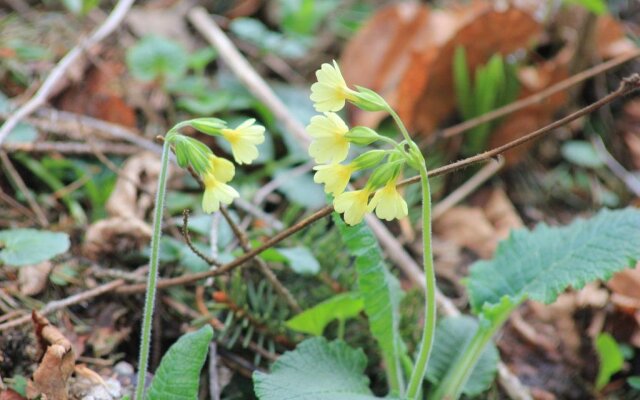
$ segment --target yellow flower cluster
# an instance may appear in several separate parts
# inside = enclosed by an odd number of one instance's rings
[[[203,210],[208,213],[213,213],[220,209],[221,204],[229,205],[239,194],[234,188],[227,184],[232,180],[235,174],[235,166],[231,161],[217,156],[206,146],[195,139],[174,132],[166,138],[175,144],[176,154],[179,165],[183,167],[190,165],[201,177],[205,187],[202,204]],[[214,118],[200,118],[181,123],[174,127],[174,131],[186,126],[190,126],[208,135],[219,135],[229,142],[234,160],[239,164],[251,164],[258,156],[257,145],[265,141],[264,133],[266,128],[255,124],[255,119],[248,119],[235,128],[229,128],[224,121]]]
[[[312,139],[308,152],[319,165],[315,166],[314,182],[324,184],[324,191],[334,196],[333,203],[336,211],[343,214],[346,224],[353,225],[360,223],[366,213],[374,211],[379,218],[389,220],[404,218],[408,213],[407,203],[397,190],[396,184],[404,162],[389,162],[397,150],[375,150],[364,153],[348,164],[340,164],[347,158],[351,143],[364,146],[383,138],[369,128],[357,127],[350,129],[344,121],[335,113],[342,109],[347,101],[365,110],[378,110],[389,109],[385,101],[376,93],[364,88],[350,89],[343,78],[335,60],[332,65],[326,63],[315,73],[318,81],[311,86],[311,96],[315,109],[323,114],[312,117],[307,130]],[[345,191],[354,172],[375,167],[388,156],[390,160],[377,169],[362,190]]]

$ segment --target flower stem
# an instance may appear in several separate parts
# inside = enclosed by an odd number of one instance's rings
[[[156,286],[158,276],[159,256],[162,221],[168,171],[169,167],[169,156],[170,144],[168,140],[164,141],[161,163],[161,169],[159,179],[154,212],[153,231],[153,235],[151,241],[151,251],[144,310],[141,332],[141,337],[140,352],[138,366],[138,375],[135,400],[144,400],[145,383],[149,357],[152,325],[155,302]]]
[[[422,158],[419,171],[421,179],[423,207],[422,211],[423,245],[423,262],[426,286],[425,303],[425,314],[423,334],[421,341],[420,349],[413,372],[410,379],[407,394],[407,398],[411,400],[417,399],[419,394],[427,367],[433,343],[436,323],[436,306],[435,301],[436,285],[432,251],[431,210],[431,200],[427,169],[423,158]]]

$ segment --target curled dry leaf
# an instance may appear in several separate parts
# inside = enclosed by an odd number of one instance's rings
[[[33,311],[32,318],[38,342],[40,347],[44,354],[32,378],[28,385],[27,391],[28,397],[32,398],[40,395],[48,399],[64,400],[68,399],[68,390],[67,386],[68,380],[74,370],[75,360],[75,355],[71,344],[57,328],[51,325],[45,317]]]
[[[393,5],[379,11],[351,41],[342,56],[342,67],[346,80],[351,84],[365,86],[381,93],[398,112],[409,128],[417,132],[429,132],[455,108],[453,84],[453,56],[458,45],[466,48],[470,70],[484,63],[495,53],[508,54],[525,47],[541,32],[541,27],[530,10],[513,5],[502,9],[493,2],[475,1],[468,5],[442,10],[431,10],[424,6],[412,3]],[[376,126],[385,115],[357,111],[353,112],[353,124]]]
[[[48,281],[49,274],[53,268],[53,264],[49,261],[45,261],[38,264],[21,267],[18,271],[18,278],[20,290],[20,293],[27,296],[33,296],[38,294],[45,288]]]
[[[453,207],[442,215],[434,224],[434,231],[441,239],[446,240],[471,250],[482,258],[491,258],[499,241],[507,237],[511,229],[521,228],[523,224],[515,209],[502,189],[493,189],[480,205],[475,207],[465,206]]]
[[[150,241],[152,229],[143,219],[152,208],[154,203],[155,191],[160,170],[160,161],[156,155],[146,152],[129,158],[122,169],[112,193],[106,205],[110,218],[98,221],[88,228],[83,249],[86,256],[95,259],[114,254],[125,254],[129,252],[139,250]]]

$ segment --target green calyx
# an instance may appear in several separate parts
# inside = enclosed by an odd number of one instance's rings
[[[196,119],[189,120],[180,124],[180,128],[186,126],[190,126],[199,131],[205,134],[213,136],[219,135],[221,130],[227,127],[226,122],[220,119],[216,118],[198,118]]]
[[[351,164],[355,170],[362,170],[372,168],[382,161],[389,151],[383,150],[371,150],[360,155],[353,160]]]
[[[380,135],[372,129],[367,127],[361,126],[357,126],[348,131],[345,135],[345,137],[348,141],[357,145],[365,146],[375,142],[380,139]]]
[[[355,93],[355,99],[350,101],[359,108],[366,111],[382,111],[389,110],[390,107],[386,101],[379,94],[374,91],[360,86],[356,86],[357,90]]]
[[[386,163],[375,170],[370,177],[366,185],[368,188],[376,189],[385,185],[390,181],[396,179],[400,174],[405,163],[405,160],[399,160],[395,161]]]
[[[174,144],[175,152],[178,164],[181,168],[186,168],[190,165],[197,174],[204,175],[210,168],[210,156],[213,154],[211,149],[196,139],[180,134],[174,134],[168,139],[169,143]]]

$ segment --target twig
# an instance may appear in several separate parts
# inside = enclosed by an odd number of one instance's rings
[[[504,157],[498,156],[498,161],[489,163],[480,170],[472,177],[435,205],[432,210],[432,219],[435,220],[456,204],[462,200],[500,170],[504,165]]]
[[[591,143],[592,143],[601,160],[606,164],[613,174],[623,181],[629,190],[633,192],[635,196],[640,196],[640,179],[628,171],[609,153],[600,136],[594,135],[591,139]]]
[[[308,145],[311,140],[306,133],[303,124],[292,116],[287,107],[275,94],[271,89],[249,64],[204,8],[196,7],[188,13],[188,18],[194,26],[205,38],[211,44],[218,50],[220,57],[256,98],[269,106],[274,115],[300,143]]]
[[[6,203],[11,207],[15,208],[22,214],[29,219],[34,223],[38,224],[40,222],[36,221],[34,212],[30,209],[24,206],[16,200],[7,194],[0,188],[0,199]]]
[[[569,88],[603,72],[609,70],[640,56],[640,48],[634,51],[602,63],[581,72],[553,85],[546,89],[477,117],[443,130],[435,135],[442,138],[449,138],[460,134],[475,127],[499,118],[531,105],[538,103],[555,94]]]
[[[53,312],[61,309],[87,300],[111,291],[125,284],[124,280],[119,279],[86,291],[73,295],[61,300],[51,301],[38,311],[41,315],[45,316]],[[30,313],[19,318],[0,324],[0,332],[14,327],[22,325],[31,321],[31,315]]]
[[[190,248],[193,253],[210,265],[216,266],[218,267],[222,265],[216,260],[208,256],[203,253],[192,243],[189,232],[188,227],[189,215],[190,211],[186,208],[183,212],[183,221],[182,234],[188,247]]]
[[[70,142],[61,142],[41,141],[43,142],[21,143],[5,142],[2,148],[11,152],[18,151],[36,153],[50,153],[54,152],[66,154],[84,154],[93,153],[92,146],[86,143]],[[141,152],[138,147],[125,144],[106,142],[95,142],[96,145],[104,148],[105,153],[121,155],[131,155]]]
[[[23,194],[29,206],[36,216],[37,219],[40,226],[44,227],[48,227],[49,223],[43,210],[38,204],[30,190],[28,188],[20,175],[13,165],[6,152],[1,150],[0,151],[0,160],[4,166],[7,172],[11,177],[16,185]]]
[[[287,303],[292,310],[296,313],[302,312],[302,310],[298,303],[289,291],[279,280],[263,259],[256,257],[254,260],[259,270],[271,284],[276,291]],[[234,233],[244,251],[249,252],[251,251],[251,247],[244,233],[231,217],[226,208],[221,207],[220,211]]]
[[[123,19],[125,15],[134,2],[134,0],[120,0],[116,5],[109,16],[99,28],[90,36],[77,45],[72,49],[58,62],[35,95],[6,120],[0,128],[0,145],[16,125],[24,118],[28,116],[45,103],[48,99],[55,86],[64,75],[70,66],[88,49],[98,43],[107,36],[114,31]]]

